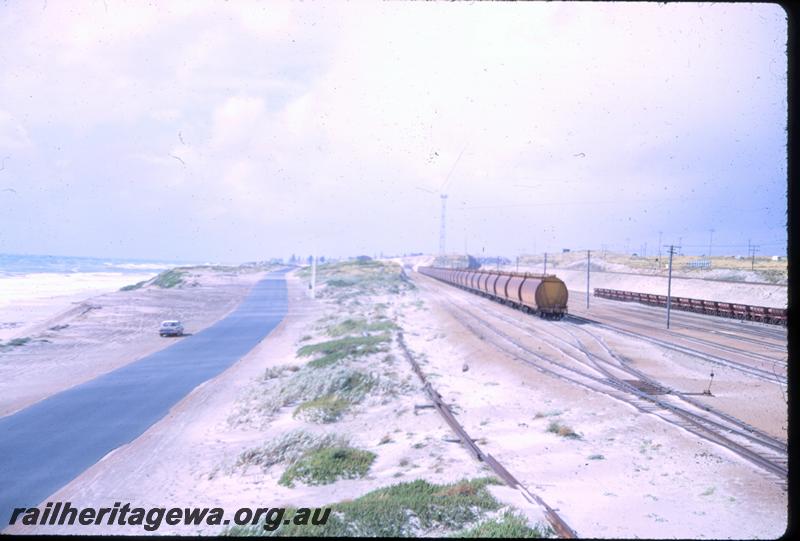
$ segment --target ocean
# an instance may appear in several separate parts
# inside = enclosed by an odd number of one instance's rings
[[[18,336],[25,336],[31,326],[84,300],[100,294],[118,291],[121,287],[152,278],[164,270],[186,264],[150,260],[82,257],[0,254],[0,342]]]
[[[0,277],[24,275],[42,273],[67,274],[78,273],[109,273],[130,274],[157,273],[170,268],[187,264],[188,263],[162,262],[151,260],[104,258],[34,255],[0,254]]]

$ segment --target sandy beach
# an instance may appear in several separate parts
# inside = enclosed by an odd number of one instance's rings
[[[93,273],[40,278],[26,277],[4,279],[30,288],[15,289],[17,299],[6,298],[6,305],[0,309],[0,316],[6,323],[5,336],[8,343],[15,339],[24,342],[19,345],[6,345],[0,352],[0,416],[10,414],[50,395],[91,379],[165,347],[177,340],[158,336],[158,326],[164,319],[181,319],[188,333],[204,328],[221,318],[239,303],[263,273],[228,273],[196,269],[191,276],[191,287],[165,288],[150,286],[128,291],[119,291],[120,287],[131,285],[154,275],[97,275]]]
[[[0,341],[28,336],[29,331],[38,324],[94,296],[119,290],[120,288],[155,276],[155,272],[130,274],[93,272],[68,274],[50,273],[39,273],[0,277]]]

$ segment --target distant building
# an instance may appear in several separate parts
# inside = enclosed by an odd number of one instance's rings
[[[773,256],[771,258],[772,261],[782,261],[785,259],[784,256],[780,256],[777,255]]]

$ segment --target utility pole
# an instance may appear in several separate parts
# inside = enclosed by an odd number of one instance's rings
[[[516,256],[516,272],[519,272],[519,256]]]
[[[670,245],[669,254],[668,286],[667,305],[667,329],[669,329],[670,325],[671,296],[671,283],[672,265],[674,250],[674,245]]]
[[[758,250],[758,245],[753,245],[750,249],[752,255],[751,264],[751,270],[754,270],[754,264],[755,254]]]
[[[543,274],[546,275],[547,267],[547,252],[545,252],[544,255],[544,267]]]
[[[590,250],[587,250],[587,275],[586,306],[587,310],[589,309],[590,295],[590,267],[591,265]]]

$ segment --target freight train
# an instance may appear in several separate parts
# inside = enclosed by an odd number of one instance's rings
[[[543,275],[498,271],[462,269],[453,269],[434,267],[419,267],[418,272],[455,286],[471,291],[548,319],[562,319],[567,313],[568,290],[563,281],[553,275]]]
[[[745,320],[755,321],[778,325],[786,325],[788,309],[739,304],[699,299],[679,297],[672,297],[671,302],[672,309]],[[665,307],[667,303],[667,296],[602,288],[594,288],[594,296],[616,300],[634,302],[656,306]]]

